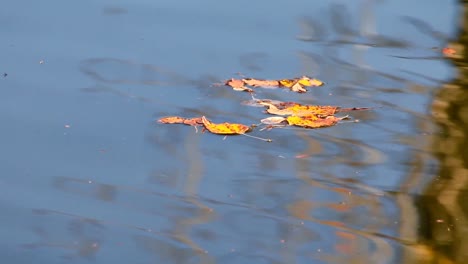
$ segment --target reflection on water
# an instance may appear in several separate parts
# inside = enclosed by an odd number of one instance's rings
[[[272,3],[270,8],[290,14],[283,18],[299,21],[298,29],[289,22],[257,14],[262,9],[257,2],[248,10],[240,3],[232,6],[227,14],[225,4],[211,3],[209,12],[197,6],[181,6],[169,4],[100,7],[99,19],[128,18],[129,24],[117,36],[144,35],[155,57],[123,56],[120,52],[80,54],[72,66],[81,81],[59,107],[51,94],[60,98],[45,80],[37,80],[46,95],[39,95],[40,106],[28,101],[38,115],[47,117],[36,122],[22,116],[32,116],[30,112],[16,113],[11,103],[0,104],[2,116],[12,121],[14,129],[5,132],[12,150],[4,159],[10,161],[0,185],[3,190],[0,205],[6,215],[4,227],[8,227],[0,253],[13,262],[27,262],[27,255],[41,262],[58,263],[63,261],[113,263],[463,263],[467,259],[465,198],[467,168],[466,145],[467,114],[464,70],[451,84],[444,84],[449,78],[451,69],[439,52],[450,38],[450,28],[432,23],[432,13],[437,12],[441,25],[452,18],[445,6],[425,6],[422,11],[406,1],[387,2],[363,0],[354,5],[318,3],[312,14],[305,15],[289,4]],[[334,127],[317,130],[291,128],[254,131],[255,135],[274,139],[271,144],[241,136],[225,138],[195,130],[187,126],[163,126],[154,122],[158,117],[170,114],[188,116],[206,115],[213,119],[253,124],[265,116],[261,109],[241,104],[252,97],[215,84],[239,72],[261,78],[287,78],[306,74],[323,79],[327,84],[304,95],[262,88],[255,96],[276,100],[355,107],[372,107],[371,111],[357,111],[351,115],[357,122],[343,122]],[[5,80],[13,87],[27,87],[11,73]],[[108,40],[107,44],[146,49],[138,44]],[[4,97],[26,98],[20,89]],[[76,120],[64,133],[61,129],[66,119]],[[461,69],[466,65],[463,57],[452,60]],[[150,18],[153,23],[150,32],[141,20]],[[30,157],[31,145],[44,151]],[[245,18],[240,21],[232,15],[242,11]],[[182,49],[189,41],[190,51]],[[149,9],[161,15],[148,14]],[[192,22],[181,26],[181,20]]]
[[[466,31],[468,27],[467,4],[463,2],[461,32],[457,39],[449,44],[457,51],[452,56],[452,61],[457,67],[457,77],[451,82],[443,85],[435,95],[432,105],[432,113],[435,120],[441,129],[441,132],[434,136],[432,144],[433,150],[440,163],[437,172],[437,178],[427,186],[424,197],[420,198],[421,218],[421,222],[425,227],[422,233],[423,239],[436,250],[437,258],[456,263],[468,263],[468,208],[467,204],[468,192],[468,94],[466,87],[468,76],[466,69],[468,61],[464,50],[467,45],[466,38]]]

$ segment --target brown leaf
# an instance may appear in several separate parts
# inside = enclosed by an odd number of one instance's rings
[[[237,79],[230,79],[225,82],[225,85],[227,85],[233,88],[233,90],[238,91],[243,91],[252,92],[252,89],[248,88],[244,86],[245,84],[243,80]]]
[[[199,126],[203,125],[201,118],[202,117],[190,118],[185,118],[177,116],[167,116],[169,117],[164,117],[158,120],[159,123],[168,124],[184,124],[194,126]]]
[[[278,87],[279,85],[279,81],[275,80],[264,80],[260,79],[246,78],[247,79],[243,79],[243,82],[248,85],[254,87]]]
[[[176,116],[167,116],[169,117],[164,117],[158,120],[159,123],[170,124],[183,123],[185,119],[185,118],[180,117]]]
[[[189,118],[184,120],[183,123],[187,125],[195,126],[199,126],[203,125],[202,119],[201,117],[198,117],[194,118]]]

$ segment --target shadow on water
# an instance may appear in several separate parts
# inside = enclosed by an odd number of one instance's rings
[[[24,173],[30,185],[23,185],[21,177],[9,177],[0,182],[8,192],[8,200],[0,201],[11,213],[5,223],[13,227],[8,236],[14,238],[20,249],[8,245],[0,254],[26,262],[29,256],[53,263],[64,261],[115,263],[132,263],[141,258],[141,263],[461,263],[468,262],[466,197],[468,171],[467,142],[468,116],[464,49],[465,30],[450,44],[457,51],[451,59],[459,71],[457,77],[447,84],[450,68],[440,50],[451,40],[450,34],[425,22],[431,16],[416,17],[404,15],[381,25],[387,6],[379,1],[364,0],[353,6],[336,4],[320,6],[315,12],[326,15],[298,15],[299,30],[296,41],[275,46],[287,51],[236,48],[238,67],[250,74],[264,78],[288,78],[281,73],[288,67],[301,74],[318,76],[327,85],[302,94],[264,89],[256,91],[259,98],[348,107],[371,107],[372,111],[353,112],[352,117],[360,122],[343,122],[334,127],[317,130],[286,128],[251,133],[274,139],[271,144],[239,136],[225,138],[197,131],[190,127],[161,125],[145,119],[170,115],[193,116],[207,115],[217,121],[232,121],[253,124],[265,116],[261,109],[242,105],[251,96],[214,84],[232,76],[215,76],[228,69],[209,66],[189,72],[118,57],[98,57],[82,60],[78,67],[89,83],[79,90],[90,103],[79,107],[80,111],[89,111],[91,121],[117,124],[114,130],[92,123],[80,123],[87,129],[66,132],[79,136],[56,143],[77,149],[77,155],[57,151],[50,145],[54,166],[49,171],[38,165],[37,174],[45,177],[39,180]],[[265,27],[265,38],[278,35],[272,22],[256,21],[256,31],[248,38],[254,40],[260,28]],[[132,11],[116,6],[102,8],[102,14],[111,17],[130,15]],[[30,193],[32,189],[46,198],[24,202],[15,193]],[[183,10],[166,7],[179,15],[191,16]],[[60,161],[67,163],[64,174],[55,163]],[[232,34],[224,29],[218,33],[226,38]],[[404,29],[400,34],[391,24],[395,23]],[[99,104],[112,107],[107,112]],[[9,200],[18,202],[7,206]]]

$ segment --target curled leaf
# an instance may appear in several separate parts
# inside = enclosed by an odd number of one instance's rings
[[[159,123],[169,124],[184,123],[182,122],[186,119],[181,117],[175,116],[167,116],[169,117],[164,117],[158,120]]]
[[[201,117],[197,117],[195,118],[188,118],[183,121],[184,124],[194,126],[198,126],[203,125],[202,119]]]
[[[252,89],[248,88],[244,86],[245,84],[243,80],[235,79],[230,79],[225,82],[225,85],[227,85],[233,88],[233,90],[238,91],[243,91],[252,92]]]
[[[324,83],[321,81],[317,79],[313,78],[312,79],[306,76],[303,76],[297,80],[297,84],[298,83],[303,86],[308,87],[315,87],[322,86]]]
[[[191,118],[187,118],[176,116],[167,116],[169,117],[164,117],[158,120],[159,123],[168,124],[184,124],[194,126],[199,126],[203,125],[201,118],[202,117]]]
[[[245,84],[254,87],[267,87],[265,88],[272,87],[277,87],[280,85],[278,80],[265,80],[259,79],[247,78],[242,80]]]
[[[297,82],[289,88],[291,89],[289,90],[300,93],[304,93],[308,91],[298,82]]]
[[[251,127],[242,124],[228,123],[215,124],[210,121],[204,116],[202,116],[201,119],[203,124],[208,131],[215,134],[231,135],[234,134],[243,134],[247,132],[250,128]]]
[[[270,117],[262,119],[261,118],[261,123],[269,125],[272,125],[279,124],[286,120],[287,119],[283,117],[273,116],[275,117]]]

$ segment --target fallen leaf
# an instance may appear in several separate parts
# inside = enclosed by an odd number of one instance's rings
[[[292,115],[293,113],[293,112],[287,109],[280,109],[273,104],[265,102],[260,102],[259,104],[267,107],[267,113],[277,115]]]
[[[287,103],[288,106],[280,109],[275,105],[270,103],[263,102],[259,104],[261,104],[268,107],[266,111],[271,114],[278,115],[288,115],[305,116],[314,115],[325,116],[334,115],[340,107],[332,106],[306,105]]]
[[[167,116],[169,117],[165,117],[158,120],[159,123],[170,124],[184,124],[194,126],[199,126],[203,125],[203,123],[201,119],[201,117],[191,118],[185,118],[177,116]]]
[[[244,91],[253,92],[253,90],[245,86],[256,87],[271,88],[286,87],[295,92],[303,93],[307,91],[304,87],[320,86],[324,83],[321,81],[316,79],[312,79],[306,76],[301,76],[303,77],[291,79],[273,80],[259,79],[251,78],[237,79],[233,79],[226,80],[224,84],[232,88],[237,91]]]
[[[262,103],[269,103],[279,107],[281,107],[286,104],[290,104],[289,103],[293,105],[296,103],[292,102],[283,102],[278,100],[264,99],[255,99],[255,98],[251,100],[246,100],[241,102],[241,104],[249,106],[258,107],[262,107],[266,106]]]
[[[275,80],[265,80],[259,79],[247,78],[242,80],[245,84],[250,86],[257,87],[277,87],[280,85],[279,81]]]
[[[286,120],[286,118],[282,117],[275,116],[273,117],[272,117],[261,119],[261,123],[269,125],[279,124]]]
[[[208,131],[215,134],[231,135],[234,134],[243,134],[250,130],[250,127],[242,124],[228,123],[215,124],[210,121],[204,116],[202,116],[201,119],[203,124]]]
[[[334,116],[328,116],[324,118],[319,117],[316,115],[311,115],[307,116],[288,116],[286,119],[289,125],[297,126],[307,128],[316,128],[327,127],[335,125],[342,118],[338,118]]]
[[[340,107],[332,106],[308,105],[305,105],[295,104],[297,105],[290,106],[285,108],[285,110],[291,111],[294,115],[314,115],[325,116],[334,115]]]
[[[195,118],[189,118],[184,120],[183,123],[187,125],[196,126],[203,125],[202,119],[201,117],[197,117]]]
[[[312,79],[306,76],[303,76],[296,81],[303,86],[308,87],[316,87],[324,85],[325,84],[321,81],[317,79],[313,78]]]
[[[225,85],[227,85],[233,88],[233,90],[238,91],[243,91],[252,92],[253,90],[249,88],[245,87],[245,84],[243,80],[235,79],[230,79],[225,82]]]
[[[291,91],[299,92],[302,93],[308,91],[303,87],[314,87],[321,86],[325,83],[317,79],[312,79],[306,76],[301,76],[303,77],[292,79],[284,79],[279,81],[280,85],[284,87],[290,88]]]
[[[176,116],[167,116],[169,117],[165,117],[158,120],[158,122],[166,124],[170,124],[183,123],[185,119],[185,118],[180,117]]]
[[[289,90],[300,93],[304,93],[308,91],[298,82],[297,82],[289,88],[291,89]]]

